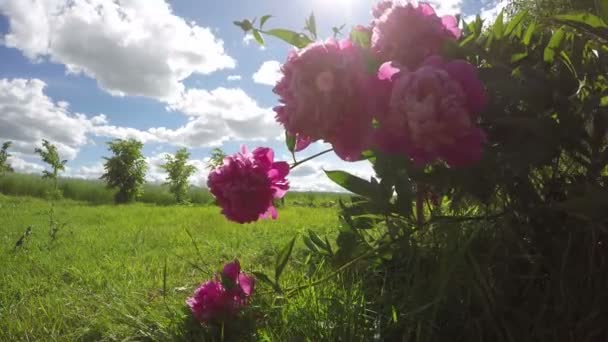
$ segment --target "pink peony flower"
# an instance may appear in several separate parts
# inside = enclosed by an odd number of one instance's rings
[[[391,89],[386,106],[385,114],[379,117],[380,128],[376,131],[375,141],[379,149],[389,153],[406,153],[417,164],[421,165],[441,159],[453,166],[464,166],[478,161],[481,157],[485,135],[476,123],[479,114],[486,104],[486,95],[482,84],[477,77],[476,68],[467,62],[458,60],[446,62],[440,57],[434,56],[426,60],[419,69],[412,71],[386,63],[380,69],[379,78],[390,84]]]
[[[226,300],[225,291],[220,281],[213,281],[208,281],[204,283],[197,289],[192,297],[188,298],[186,302],[195,317],[200,321],[208,323],[213,321],[220,320],[226,315]]]
[[[274,151],[269,148],[257,148],[251,153],[243,146],[241,152],[225,158],[223,165],[216,168],[209,174],[207,185],[219,204],[222,208],[222,213],[230,220],[240,223],[246,223],[255,221],[261,218],[277,218],[277,213],[272,200],[282,198],[290,187],[286,178],[289,172],[289,165],[285,162],[274,162]]]
[[[207,323],[218,322],[235,316],[243,308],[248,305],[249,299],[253,293],[255,286],[255,278],[241,271],[239,262],[236,260],[225,265],[222,271],[222,282],[217,279],[203,283],[186,302],[195,317],[202,322]]]
[[[393,1],[391,0],[382,0],[377,2],[374,6],[372,10],[372,14],[374,18],[378,19],[379,18],[393,6]]]
[[[382,16],[375,20],[372,37],[372,48],[381,61],[395,61],[409,68],[417,68],[427,57],[439,53],[446,42],[450,40],[457,40],[461,34],[456,18],[452,16],[438,17],[432,7],[426,3],[420,3],[416,8],[413,4],[409,3],[404,5],[395,4],[383,12]]]
[[[315,43],[304,49],[290,54],[288,60],[282,67],[283,77],[273,91],[280,96],[281,105],[275,108],[276,118],[290,134],[308,138],[311,141],[324,140],[332,144],[337,154],[344,160],[359,160],[361,152],[367,145],[372,120],[370,108],[371,99],[370,92],[373,79],[366,71],[366,62],[363,50],[347,40],[342,41],[330,40],[323,43]]]

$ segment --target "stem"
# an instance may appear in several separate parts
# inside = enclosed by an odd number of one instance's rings
[[[371,249],[357,257],[351,260],[327,276],[311,283],[290,289],[289,288],[286,296],[288,297],[301,290],[318,285],[326,281],[331,279],[354,264],[360,260],[365,258],[378,251],[379,247],[375,249]]]
[[[298,166],[304,163],[320,156],[328,153],[333,151],[333,148],[318,153],[312,156],[306,158],[297,162],[294,162],[290,167],[290,169],[293,169]]]
[[[425,219],[424,214],[424,196],[425,194],[423,188],[419,187],[418,186],[416,197],[416,218],[419,231],[423,227]]]

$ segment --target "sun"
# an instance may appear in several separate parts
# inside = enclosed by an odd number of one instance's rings
[[[363,0],[312,0],[315,11],[317,11],[335,15],[345,16],[349,16],[352,12],[354,7],[359,3],[364,2]]]

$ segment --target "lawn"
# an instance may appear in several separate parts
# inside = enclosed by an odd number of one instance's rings
[[[280,209],[280,220],[241,225],[229,223],[214,206],[160,206],[137,204],[121,206],[95,205],[67,200],[56,202],[53,215],[62,225],[53,241],[49,235],[49,202],[28,197],[9,197],[0,195],[0,341],[25,340],[150,340],[185,339],[184,321],[187,317],[184,302],[198,284],[207,279],[227,261],[238,257],[245,271],[268,271],[272,269],[276,252],[295,235],[311,229],[322,235],[333,235],[337,230],[338,222],[335,208],[310,208],[289,205]],[[301,279],[294,270],[303,267],[293,260],[284,277],[287,283]],[[18,249],[14,247],[29,225],[33,232]],[[274,329],[263,322],[264,336],[280,336]],[[298,244],[294,260],[304,260],[304,249]],[[260,286],[260,294],[266,290]]]

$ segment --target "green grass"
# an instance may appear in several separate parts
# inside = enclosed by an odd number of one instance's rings
[[[50,240],[48,222],[49,204],[41,199],[0,196],[0,341],[25,340],[65,341],[76,340],[163,340],[184,338],[183,323],[187,316],[184,310],[184,301],[198,284],[207,279],[226,261],[238,257],[246,271],[271,271],[276,252],[296,234],[311,229],[322,235],[335,233],[338,223],[335,209],[289,206],[280,209],[280,219],[247,225],[229,224],[214,206],[160,206],[137,204],[123,206],[95,205],[67,200],[55,204],[55,217],[66,226],[61,228],[55,241]],[[321,309],[306,291],[274,315],[259,322],[259,336],[273,340],[282,340],[331,315],[331,310]],[[284,277],[288,286],[300,284],[302,276],[298,273],[306,267],[297,263],[305,257],[299,242],[298,247]],[[326,288],[316,288],[316,295],[327,296],[354,293],[349,290],[338,291],[335,284],[328,284]],[[270,307],[271,296],[263,296],[268,289],[262,286],[254,304]],[[19,249],[14,249],[15,244],[28,226],[33,226],[33,233]],[[163,296],[163,271],[167,267],[166,292]],[[287,319],[292,316],[298,318],[317,319],[313,322]],[[199,248],[199,255],[187,232],[191,233]],[[322,324],[316,328],[323,330]]]

